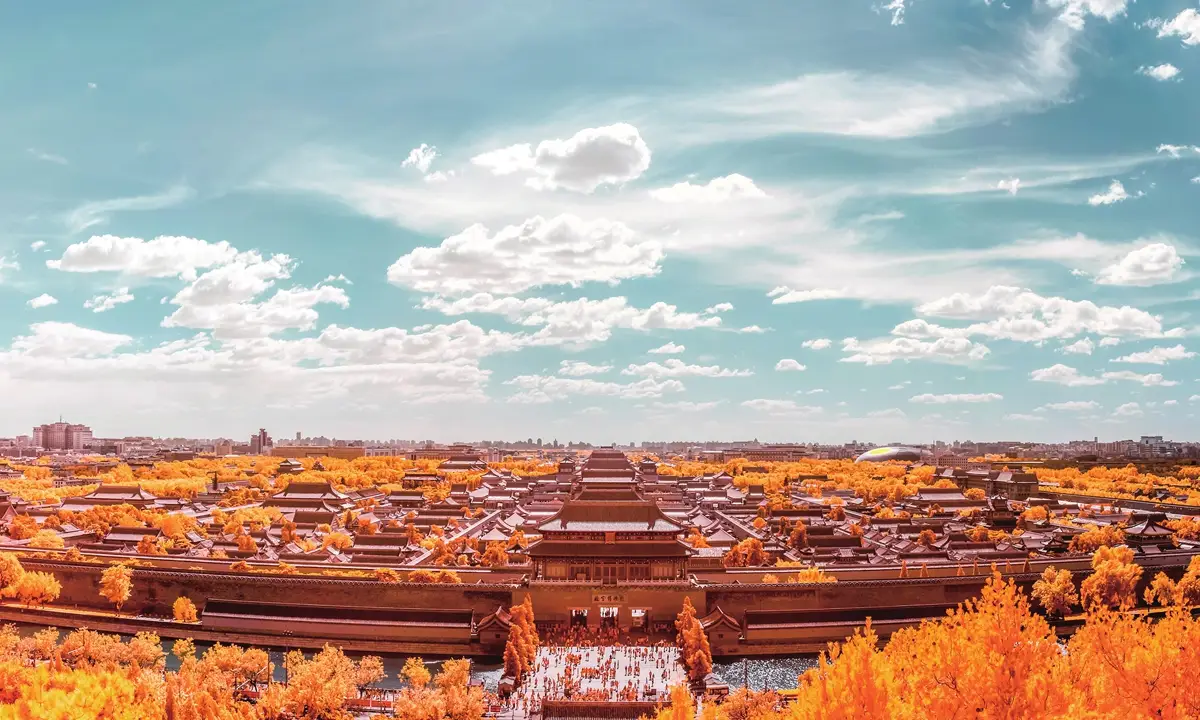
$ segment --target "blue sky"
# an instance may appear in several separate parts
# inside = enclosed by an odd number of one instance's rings
[[[1196,206],[1200,198],[1200,15],[1194,0],[807,0],[803,2],[528,2],[513,4],[442,1],[80,4],[66,14],[32,2],[7,7],[0,28],[1,153],[0,385],[8,402],[0,433],[15,434],[61,414],[104,435],[242,436],[256,429],[367,438],[549,438],[596,440],[739,438],[836,442],[949,439],[1197,438]]]

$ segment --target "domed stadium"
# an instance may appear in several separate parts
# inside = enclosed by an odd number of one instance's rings
[[[857,458],[854,462],[880,462],[893,461],[918,462],[931,459],[933,455],[929,451],[917,448],[893,446],[885,446],[866,451]]]

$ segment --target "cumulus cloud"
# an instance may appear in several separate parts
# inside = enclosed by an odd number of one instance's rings
[[[42,250],[46,247],[47,243],[42,240],[38,240],[30,243],[30,249],[34,251],[38,251]]]
[[[582,361],[575,361],[563,360],[560,364],[558,374],[563,376],[578,377],[600,374],[605,373],[613,369],[611,365],[595,365]]]
[[[1147,26],[1157,29],[1158,38],[1173,37],[1179,37],[1184,45],[1200,45],[1200,12],[1193,8],[1186,8],[1172,19],[1153,19],[1147,22]]]
[[[697,185],[685,181],[668,187],[651,190],[649,195],[657,200],[670,203],[719,203],[737,199],[767,198],[767,194],[755,185],[750,178],[736,173],[723,177],[712,178],[707,184]]]
[[[1114,204],[1125,200],[1130,197],[1121,182],[1117,180],[1113,180],[1106,192],[1093,195],[1088,198],[1088,204],[1093,206]]]
[[[994,393],[972,394],[936,394],[926,393],[911,397],[909,402],[924,404],[976,403],[984,403],[1002,400],[1004,395]]]
[[[824,411],[820,406],[803,406],[791,400],[759,399],[744,400],[740,405],[753,410],[776,415],[815,415]]]
[[[120,304],[131,302],[135,299],[127,287],[122,287],[109,294],[103,294],[97,295],[84,302],[84,308],[89,309],[96,313],[105,312],[112,309]]]
[[[1131,371],[1115,371],[1105,372],[1098,376],[1081,375],[1077,369],[1063,364],[1057,364],[1047,368],[1035,370],[1031,373],[1031,379],[1040,382],[1048,382],[1072,387],[1100,385],[1112,381],[1126,381],[1135,382],[1148,387],[1154,386],[1169,387],[1177,385],[1177,381],[1167,380],[1159,373],[1141,374]]]
[[[1119,338],[1113,337],[1105,337],[1100,339],[1099,344],[1100,347],[1109,347],[1119,345],[1121,341]]]
[[[1003,416],[1005,420],[1019,421],[1024,422],[1044,422],[1045,418],[1041,416],[1021,413],[1014,413]]]
[[[1008,192],[1010,194],[1015,196],[1019,190],[1021,182],[1019,178],[1014,177],[1012,178],[1000,180],[997,184],[997,189]]]
[[[806,370],[806,366],[791,358],[786,358],[778,361],[775,367],[775,371],[802,371]]]
[[[1035,370],[1031,374],[1031,379],[1040,382],[1047,382],[1069,386],[1083,386],[1104,384],[1104,380],[1100,378],[1081,375],[1076,368],[1062,364],[1056,364],[1051,367]]]
[[[48,294],[44,293],[27,301],[27,305],[32,308],[37,309],[53,305],[58,303],[58,299]]]
[[[687,348],[683,345],[677,344],[673,342],[669,342],[666,344],[650,350],[648,352],[652,354],[678,354],[684,352]]]
[[[1113,416],[1116,418],[1141,417],[1144,413],[1137,402],[1130,402],[1118,406],[1113,412]]]
[[[122,347],[131,343],[133,339],[128,335],[109,333],[81,327],[72,323],[58,322],[44,322],[31,325],[30,334],[16,337],[11,344],[12,350],[34,358],[86,358],[109,354]]]
[[[1185,263],[1173,245],[1165,243],[1151,243],[1128,253],[1116,263],[1103,269],[1097,276],[1096,282],[1100,284],[1126,286],[1148,286],[1172,282]]]
[[[1094,16],[1110,21],[1126,13],[1127,0],[1048,0],[1049,7],[1061,10],[1060,17],[1072,28],[1081,29],[1087,16]]]
[[[1094,344],[1090,338],[1085,337],[1073,343],[1065,345],[1059,349],[1061,352],[1069,354],[1076,354],[1091,355],[1094,349]]]
[[[1154,386],[1169,387],[1179,385],[1178,381],[1166,380],[1160,373],[1142,374],[1131,371],[1114,371],[1112,372],[1104,372],[1101,377],[1105,380],[1123,380],[1138,383],[1148,387]]]
[[[496,297],[487,293],[478,294],[453,300],[436,297],[424,298],[420,307],[450,315],[473,313],[497,314],[522,325],[541,327],[532,337],[535,342],[542,345],[595,343],[608,340],[614,328],[638,330],[681,330],[722,327],[721,316],[680,311],[676,306],[660,302],[643,309],[631,306],[625,297],[611,297],[600,300],[582,299],[557,302],[541,298]]]
[[[175,236],[160,236],[150,240],[134,237],[121,237],[110,235],[93,236],[86,241],[68,246],[61,258],[46,261],[47,267],[67,272],[89,273],[100,272],[117,272],[130,276],[153,278],[179,277],[185,280],[194,280],[198,270],[232,262],[238,255],[237,250],[224,241],[213,243],[191,237]]]
[[[419,146],[412,149],[407,157],[402,163],[402,167],[415,167],[423,174],[427,173],[438,154],[436,147],[423,143]]]
[[[853,338],[844,338],[842,351],[850,354],[838,361],[848,363],[860,363],[868,365],[889,364],[894,361],[927,360],[946,362],[962,362],[982,360],[990,351],[987,347],[961,337],[944,337],[931,341],[927,341],[904,337],[863,341]]]
[[[754,374],[749,370],[723,368],[717,365],[706,366],[690,364],[675,358],[669,358],[662,363],[652,362],[641,364],[631,364],[622,370],[622,374],[655,378],[669,378],[693,376],[698,377],[722,378],[729,377],[746,377]]]
[[[687,401],[665,402],[657,401],[652,404],[652,408],[660,410],[669,410],[681,412],[700,412],[712,409],[721,405],[724,401],[717,401],[699,402]]]
[[[1066,402],[1048,403],[1037,409],[1042,410],[1048,410],[1072,412],[1084,412],[1097,410],[1101,406],[1095,401],[1064,401]]]
[[[684,386],[679,380],[673,379],[662,380],[649,377],[629,383],[619,383],[583,378],[531,375],[521,375],[508,380],[504,383],[521,391],[509,397],[509,401],[515,403],[538,404],[566,399],[572,396],[609,396],[623,398],[646,398],[661,397],[664,393],[684,391]]]
[[[832,340],[825,338],[815,339],[807,340],[802,342],[802,347],[814,350],[823,350],[829,348],[832,344]]]
[[[1038,342],[1072,337],[1087,332],[1102,335],[1141,337],[1159,337],[1165,335],[1159,318],[1139,309],[1127,306],[1099,306],[1090,301],[1074,301],[1059,297],[1045,297],[1026,289],[1008,286],[993,286],[981,294],[958,293],[922,304],[915,309],[920,314],[951,319],[984,321],[961,328],[942,327],[920,319],[899,324],[892,333],[909,337],[967,337],[976,335],[1022,342]]]
[[[1163,365],[1170,361],[1188,359],[1196,356],[1196,352],[1188,351],[1182,344],[1169,347],[1157,346],[1145,351],[1137,352],[1113,359],[1112,362]]]
[[[519,225],[508,226],[491,235],[484,225],[475,225],[445,240],[437,247],[420,247],[401,257],[388,270],[387,277],[392,284],[424,292],[452,295],[480,292],[510,295],[543,285],[569,285],[575,287],[587,282],[617,283],[627,278],[652,276],[659,272],[663,251],[658,241],[640,238],[624,224],[605,220],[585,221],[573,215],[561,215],[551,219],[534,217]]]
[[[1165,63],[1157,66],[1145,66],[1139,67],[1138,72],[1160,82],[1170,80],[1176,77],[1180,74],[1180,69],[1169,63]]]
[[[531,188],[551,190],[561,188],[589,194],[602,185],[621,184],[641,176],[650,165],[651,152],[635,127],[624,122],[603,127],[584,129],[567,139],[543,140],[535,148],[528,144],[519,144],[485,153],[471,159],[474,164],[490,169],[496,176],[521,172],[534,174],[526,181]]]

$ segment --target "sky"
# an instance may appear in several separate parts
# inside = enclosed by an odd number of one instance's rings
[[[0,391],[5,399],[0,434],[15,435],[58,418],[90,425],[98,436],[247,437],[252,431],[370,439],[700,440],[839,442],[1114,439],[1150,434],[1200,441],[1195,268],[1200,195],[1200,10],[1194,0],[803,0],[786,2],[526,0],[519,4],[459,0],[214,2],[191,3],[8,4],[0,13],[0,154]]]

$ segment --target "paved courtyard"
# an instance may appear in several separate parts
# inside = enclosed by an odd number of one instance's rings
[[[686,682],[686,673],[679,659],[679,650],[673,646],[551,647],[539,647],[534,670],[508,700],[500,717],[518,720],[540,715],[541,703],[546,700],[664,701],[668,699],[670,686]]]

